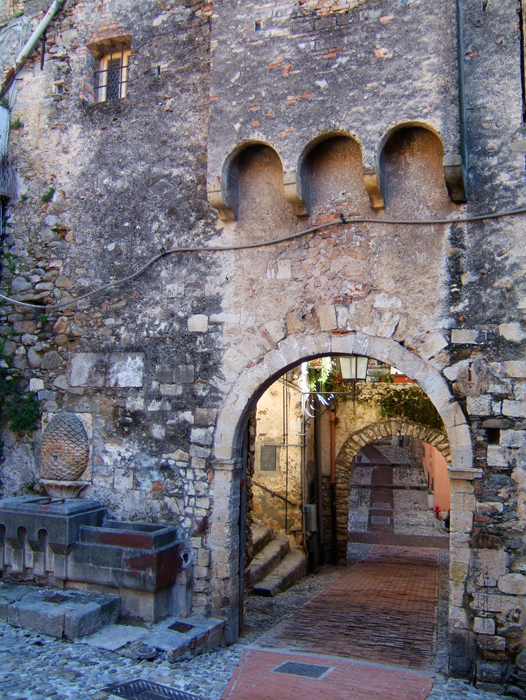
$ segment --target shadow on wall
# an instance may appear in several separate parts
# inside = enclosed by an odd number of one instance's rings
[[[276,151],[264,144],[253,144],[241,151],[233,161],[229,171],[228,179],[229,201],[237,220],[251,227],[269,229],[282,226],[288,220],[293,224],[295,220],[293,208],[285,199],[283,180],[283,169],[281,161]]]
[[[389,137],[382,151],[380,163],[382,191],[386,208],[394,215],[407,216],[407,213],[436,216],[452,209],[444,177],[443,158],[443,148],[440,139],[430,131],[423,127],[403,127]]]
[[[327,138],[316,145],[308,152],[303,162],[301,169],[302,195],[308,212],[312,217],[323,211],[333,211],[336,207],[342,214],[371,213],[369,198],[365,189],[363,178],[362,154],[358,142],[346,136],[339,135]]]

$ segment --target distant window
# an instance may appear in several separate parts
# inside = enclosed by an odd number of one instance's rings
[[[260,471],[277,471],[276,466],[276,445],[261,445],[261,462]]]
[[[131,50],[122,50],[103,56],[99,61],[99,66],[95,73],[95,96],[96,102],[103,102],[126,97],[127,87],[129,62]]]

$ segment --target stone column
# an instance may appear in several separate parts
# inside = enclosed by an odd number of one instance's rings
[[[450,563],[449,609],[450,655],[450,671],[454,676],[469,677],[475,660],[476,648],[475,637],[468,619],[466,595],[466,581],[469,573],[471,558],[470,540],[476,501],[471,480],[482,476],[482,469],[456,469],[452,467],[447,470],[451,483]]]
[[[239,637],[239,611],[241,591],[239,584],[240,556],[239,518],[241,483],[243,462],[241,458],[232,460],[214,460],[212,464],[214,469],[213,490],[213,509],[210,533],[208,541],[211,552],[211,562],[212,614],[226,620],[225,629],[225,640],[227,644],[233,643]]]

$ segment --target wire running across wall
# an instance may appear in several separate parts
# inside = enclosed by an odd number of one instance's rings
[[[138,277],[158,261],[172,254],[222,252],[246,250],[269,246],[291,241],[326,228],[337,226],[361,223],[384,225],[416,225],[425,226],[466,223],[489,220],[526,214],[526,207],[522,207],[493,213],[455,218],[414,220],[408,219],[395,219],[360,217],[346,218],[342,215],[339,219],[314,226],[283,237],[246,244],[231,246],[200,246],[178,247],[163,250],[151,258],[135,272],[117,280],[108,283],[66,302],[51,304],[34,304],[17,300],[0,293],[0,298],[10,303],[25,307],[37,309],[41,311],[51,311],[64,309],[96,294],[121,285]]]

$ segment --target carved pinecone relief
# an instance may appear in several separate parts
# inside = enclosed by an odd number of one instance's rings
[[[63,412],[55,415],[45,429],[43,434],[41,448],[41,476],[45,479],[67,481],[75,481],[79,479],[88,466],[89,450],[89,444],[87,432],[82,422],[74,413]]]

